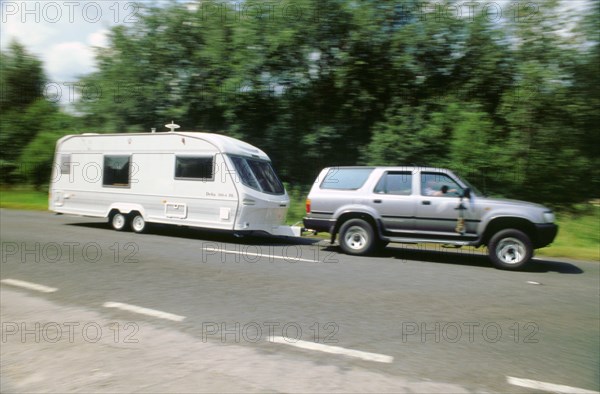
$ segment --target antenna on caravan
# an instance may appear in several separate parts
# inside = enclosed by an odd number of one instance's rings
[[[180,126],[176,124],[175,125],[173,121],[169,124],[165,125],[165,127],[172,129],[169,131],[173,132],[176,131],[174,130],[180,128]]]

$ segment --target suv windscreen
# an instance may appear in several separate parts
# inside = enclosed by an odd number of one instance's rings
[[[356,190],[362,187],[373,170],[372,168],[331,168],[328,172],[320,187],[324,189],[351,190]]]
[[[473,185],[465,179],[461,177],[460,178],[460,179],[465,185],[471,189],[472,194],[473,194],[481,196],[485,196],[486,194],[480,191]]]
[[[243,184],[253,189],[266,193],[280,195],[285,193],[284,187],[269,162],[262,160],[230,155],[229,156],[235,167],[237,175]]]

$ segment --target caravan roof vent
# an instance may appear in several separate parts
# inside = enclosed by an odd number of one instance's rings
[[[176,124],[175,125],[173,121],[169,124],[165,125],[165,127],[172,129],[169,131],[173,132],[176,131],[174,130],[180,128],[180,126]]]

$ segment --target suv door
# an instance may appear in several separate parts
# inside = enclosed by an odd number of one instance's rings
[[[455,230],[459,216],[459,210],[455,209],[459,206],[459,197],[462,193],[463,189],[456,181],[446,174],[433,172],[421,172],[420,177],[420,194],[417,199],[417,204],[415,224],[417,230],[423,233],[433,235],[456,236],[461,236]],[[442,190],[447,188],[445,194]]]
[[[413,174],[409,171],[385,171],[372,192],[370,204],[378,211],[382,219],[382,223],[385,231],[389,233],[411,232],[414,231],[415,222],[414,220],[416,205],[413,195]]]

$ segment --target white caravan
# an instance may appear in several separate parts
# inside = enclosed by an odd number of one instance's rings
[[[283,225],[289,205],[289,197],[271,165],[269,157],[261,150],[245,142],[219,134],[172,131],[161,133],[127,134],[86,134],[64,136],[57,143],[49,195],[49,210],[59,213],[108,218],[113,228],[117,230],[131,229],[139,234],[146,229],[146,223],[162,223],[231,231],[235,233],[264,232],[274,235],[299,235],[298,229]]]

